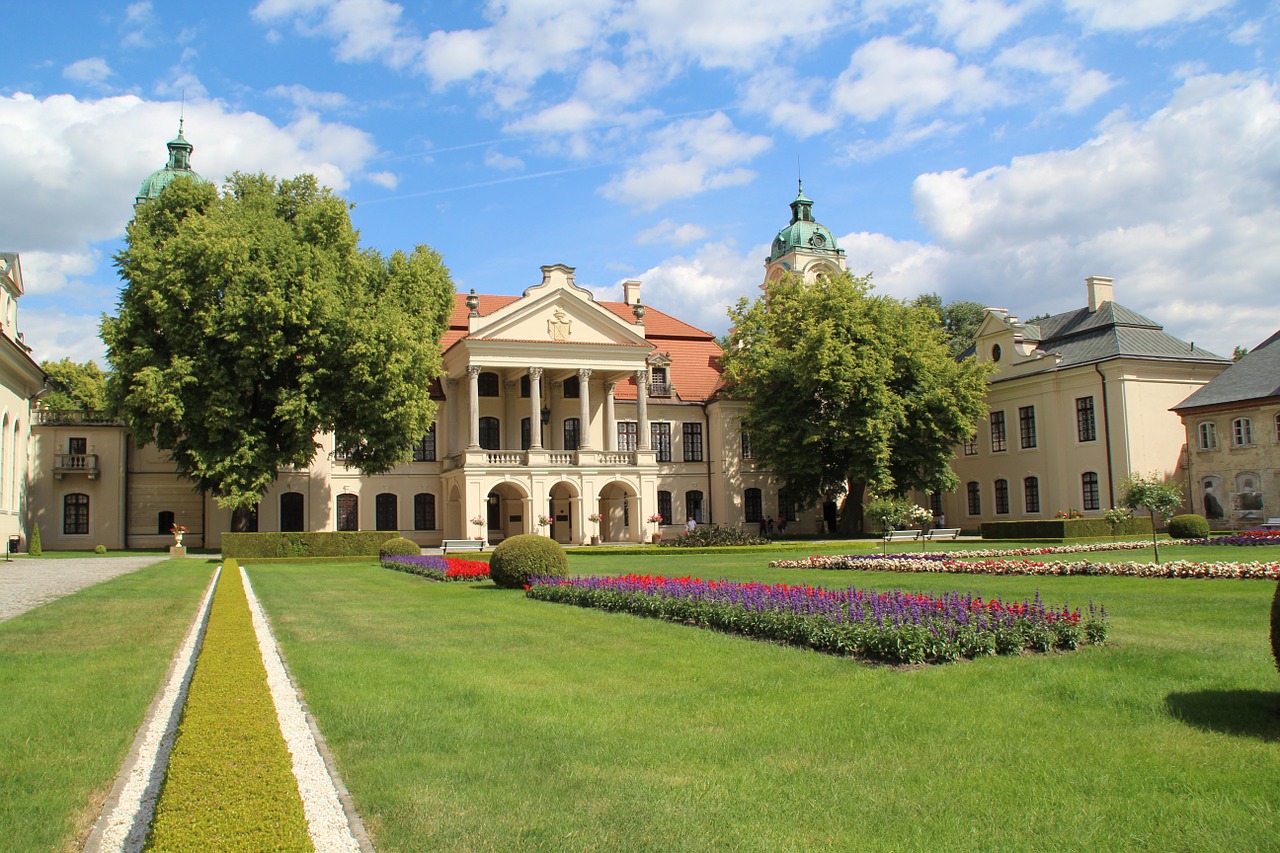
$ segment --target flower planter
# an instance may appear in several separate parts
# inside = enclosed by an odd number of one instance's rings
[[[651,537],[651,542],[656,545],[660,543],[661,539],[661,533],[653,533]]]
[[[592,535],[590,539],[590,543],[592,546],[596,546],[600,544],[599,536]]]

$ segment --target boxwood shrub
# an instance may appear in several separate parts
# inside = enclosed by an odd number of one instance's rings
[[[380,545],[379,552],[379,557],[394,556],[417,556],[421,554],[421,547],[411,540],[401,537],[396,537],[387,540]]]
[[[1209,525],[1206,517],[1196,514],[1183,514],[1172,517],[1167,526],[1169,537],[1177,539],[1203,539],[1209,537]]]
[[[1112,529],[1112,525],[1102,518],[1055,519],[983,522],[981,526],[982,539],[1007,540],[1060,540],[1104,538],[1114,535],[1128,537],[1140,535],[1150,536],[1152,532],[1150,517],[1133,517]]]
[[[497,586],[510,589],[523,588],[533,576],[566,577],[568,569],[568,561],[564,549],[559,543],[544,536],[533,534],[522,534],[505,539],[494,548],[489,561],[490,577]]]
[[[224,557],[234,557],[242,560],[253,558],[357,557],[378,557],[381,545],[389,539],[398,538],[398,533],[390,531],[368,531],[348,532],[319,531],[307,532],[223,533],[221,549]]]

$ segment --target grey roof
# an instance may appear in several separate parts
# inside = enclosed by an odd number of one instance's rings
[[[1121,357],[1220,363],[1228,361],[1211,352],[1181,340],[1165,332],[1160,324],[1115,302],[1103,302],[1094,313],[1082,308],[1049,317],[1023,328],[1037,331],[1040,351],[1063,356],[1056,369]]]
[[[1199,407],[1241,402],[1280,396],[1280,330],[1273,335],[1189,397],[1172,410],[1177,411]]]

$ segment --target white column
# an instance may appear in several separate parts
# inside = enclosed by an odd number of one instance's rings
[[[605,411],[604,415],[605,447],[608,451],[618,451],[615,408],[615,397],[616,383],[610,382],[605,385]]]
[[[469,428],[469,440],[468,449],[479,449],[479,425],[478,378],[482,367],[474,365],[470,365],[466,368],[468,376]]]
[[[579,383],[580,415],[579,440],[579,450],[591,450],[590,408],[589,385],[592,370],[588,368],[580,368],[577,372]]]
[[[503,381],[504,401],[504,418],[506,425],[503,431],[504,438],[503,443],[503,450],[514,450],[519,449],[519,428],[516,399],[518,394],[518,384],[516,380],[507,379]]]
[[[651,445],[647,411],[648,370],[636,370],[635,375],[637,387],[637,446],[639,450],[651,450]]]
[[[441,420],[444,426],[443,449],[440,455],[441,459],[447,458],[458,446],[457,435],[457,425],[458,413],[461,409],[459,395],[459,381],[450,377],[447,381],[446,402],[446,410]]]
[[[540,367],[529,367],[530,383],[530,414],[531,424],[530,449],[542,449],[542,430],[540,406],[541,394],[541,379],[544,369]],[[537,530],[531,526],[530,530]]]

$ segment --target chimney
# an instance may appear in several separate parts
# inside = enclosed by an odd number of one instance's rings
[[[1085,279],[1087,287],[1088,299],[1088,309],[1090,313],[1095,313],[1104,302],[1113,302],[1113,278],[1101,276],[1090,276]]]
[[[640,296],[640,290],[642,282],[639,280],[627,280],[623,282],[624,294],[624,302],[629,305],[635,305],[639,302]]]

